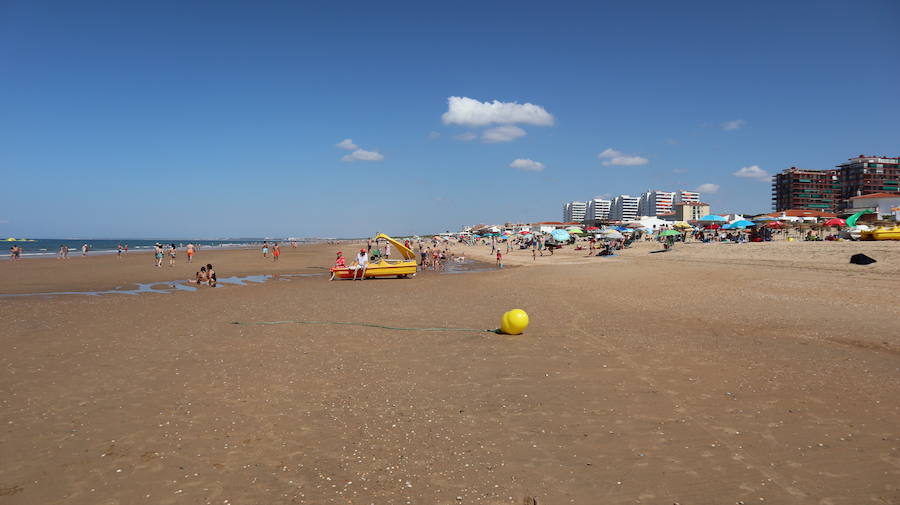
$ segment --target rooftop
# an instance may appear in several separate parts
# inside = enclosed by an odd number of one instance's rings
[[[813,210],[799,209],[791,209],[781,212],[776,212],[765,214],[770,217],[782,217],[782,214],[789,217],[808,217],[829,218],[838,217],[835,215],[837,214]]]
[[[879,192],[881,193],[876,193],[865,195],[851,197],[852,200],[858,199],[881,198],[900,198],[900,193],[893,193]]]
[[[682,202],[674,204],[677,206],[709,206],[709,204],[708,203],[700,202]]]

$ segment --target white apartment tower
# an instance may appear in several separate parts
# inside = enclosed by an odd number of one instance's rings
[[[640,198],[638,213],[642,216],[654,216],[666,214],[673,212],[673,206],[676,192],[668,192],[656,190],[652,190],[643,194]]]
[[[680,190],[675,193],[674,203],[700,203],[700,193],[683,190]]]
[[[635,219],[638,214],[638,209],[640,198],[627,195],[619,195],[612,200],[610,208],[610,213],[609,218],[612,220],[622,221]]]
[[[608,220],[610,215],[611,201],[606,199],[599,198],[595,198],[587,202],[587,209],[585,219],[587,221],[595,221]]]
[[[563,222],[582,222],[584,221],[587,208],[587,202],[579,201],[575,201],[564,204],[563,209]]]

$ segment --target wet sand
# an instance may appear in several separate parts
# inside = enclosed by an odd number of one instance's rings
[[[529,251],[507,254],[504,263],[528,267],[455,275],[420,274],[412,280],[329,281],[324,276],[167,294],[0,298],[3,354],[0,358],[0,502],[13,504],[502,503],[704,504],[709,503],[900,504],[900,304],[898,298],[900,243],[778,243],[774,244],[687,244],[665,254],[650,254],[656,245],[643,243],[612,258],[588,258],[570,248],[533,262]],[[191,277],[196,267],[153,268],[147,254],[120,260],[110,257],[0,262],[0,293],[112,289],[132,283]],[[219,276],[319,272],[332,263],[334,245],[286,249],[277,267],[254,251],[222,251],[197,258],[215,265]],[[532,326],[520,337],[481,332],[401,331],[346,325],[237,325],[229,323],[298,320],[355,322],[405,327],[495,328],[503,311],[516,307],[528,310]],[[845,263],[854,252],[865,252],[880,262],[864,267]],[[455,248],[470,257],[490,261],[490,248]]]

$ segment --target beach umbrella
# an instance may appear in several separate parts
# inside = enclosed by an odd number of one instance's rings
[[[750,221],[746,220],[740,220],[733,223],[731,223],[731,227],[734,228],[744,228],[750,226],[754,226],[754,223]]]
[[[621,226],[614,226],[613,229],[618,231],[620,232],[624,232],[631,231],[629,228]],[[640,227],[642,227],[642,225],[637,226]]]
[[[779,219],[774,217],[768,216],[761,216],[763,217],[758,217],[753,219],[753,221],[760,222],[776,221]]]
[[[702,217],[697,221],[706,222],[725,222],[728,220],[724,217],[719,215],[714,215],[710,214]]]
[[[681,232],[680,232],[676,230],[670,230],[672,229],[668,230],[665,230],[659,233],[660,238],[661,237],[677,235],[681,235]]]
[[[718,224],[711,224],[704,227],[707,229],[712,230],[716,230],[722,227]]]
[[[833,218],[824,222],[823,225],[828,226],[833,226],[837,227],[846,226],[846,221],[842,219],[838,218]]]
[[[519,232],[520,235],[529,235],[530,233],[531,232],[527,231],[524,230]]]
[[[522,238],[526,240],[530,240],[534,238],[534,235],[530,233],[527,234],[522,236]]]
[[[580,228],[575,226],[574,226],[567,228],[567,231],[571,234],[581,234],[585,232]]]
[[[552,238],[557,241],[562,242],[567,241],[571,239],[570,234],[565,230],[560,229],[556,229],[550,233]]]
[[[673,226],[676,228],[692,228],[692,226],[686,222],[682,221],[677,221]]]
[[[584,229],[591,231],[596,231],[600,229],[597,227],[591,226]]]
[[[612,240],[616,240],[625,239],[623,234],[615,230],[608,230],[600,234],[603,239]]]
[[[780,229],[785,227],[784,223],[777,221],[767,222],[766,226],[770,228],[776,229]]]

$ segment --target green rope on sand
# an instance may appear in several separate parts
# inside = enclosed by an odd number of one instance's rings
[[[480,332],[487,332],[494,333],[499,330],[487,329],[459,328],[437,327],[425,328],[399,327],[368,323],[343,322],[337,321],[315,321],[293,320],[286,320],[284,321],[264,321],[246,322],[234,321],[227,323],[235,325],[270,325],[293,324],[330,325],[343,325],[367,327],[377,328],[390,330],[409,331],[457,331]]]

